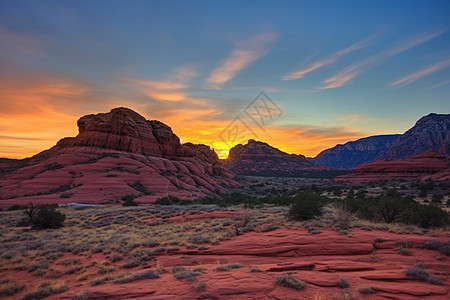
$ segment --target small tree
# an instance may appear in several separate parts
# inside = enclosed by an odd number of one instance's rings
[[[315,194],[305,192],[301,192],[294,197],[294,203],[289,212],[289,217],[295,220],[301,221],[310,219],[316,216],[321,215],[322,211],[321,210],[324,203],[322,197]]]
[[[377,215],[383,222],[391,223],[399,219],[406,206],[403,198],[399,197],[383,196],[378,199],[377,211]]]
[[[23,207],[23,212],[25,216],[25,223],[29,224],[33,224],[37,210],[39,206],[40,205],[34,205],[31,201],[29,204]]]
[[[54,205],[40,205],[34,220],[33,222],[33,226],[37,228],[57,228],[61,227],[66,217],[65,215],[56,210]]]
[[[31,225],[35,228],[57,228],[61,227],[66,217],[65,215],[56,210],[57,205],[48,204],[42,205],[35,205],[31,203],[24,207],[23,211],[25,216],[24,223]]]

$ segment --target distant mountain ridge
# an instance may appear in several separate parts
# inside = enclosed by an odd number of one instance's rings
[[[330,168],[337,169],[347,170],[355,168],[363,163],[373,161],[394,142],[402,135],[398,134],[393,134],[391,135],[384,135],[372,136],[348,142],[344,144],[339,144],[334,147],[324,150],[314,158],[309,158],[308,160],[318,165]]]
[[[429,151],[434,151],[443,154],[450,155],[450,114],[440,114],[432,113],[419,119],[416,124],[402,135],[378,156],[376,160],[397,159],[404,159],[413,155],[420,154]]]
[[[406,158],[429,151],[433,151],[442,154],[450,155],[450,114],[441,114],[431,113],[417,120],[415,125],[403,134],[381,135],[368,137],[338,145],[323,151],[314,158],[307,158],[313,163],[330,168],[346,170],[353,169],[364,163],[381,160],[397,160]]]

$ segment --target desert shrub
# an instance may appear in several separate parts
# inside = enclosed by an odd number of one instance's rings
[[[441,204],[443,199],[443,195],[438,194],[434,194],[432,197],[431,203]]]
[[[128,196],[125,196],[121,199],[125,202],[122,203],[122,206],[138,206],[138,203],[134,201],[135,197],[136,196],[130,195],[126,195]]]
[[[283,286],[297,290],[301,290],[305,288],[306,285],[305,282],[300,280],[296,278],[290,274],[285,274],[278,277],[277,276],[276,283],[279,285]]]
[[[114,277],[110,276],[107,276],[103,277],[97,278],[91,281],[90,283],[93,287],[94,286],[98,285],[103,284],[114,279]]]
[[[391,223],[399,220],[402,214],[402,213],[406,206],[406,202],[404,198],[400,197],[395,197],[385,195],[387,196],[382,196],[378,197],[377,202],[376,214],[378,218],[387,223]]]
[[[123,257],[122,256],[118,254],[115,254],[113,255],[108,259],[112,262],[117,262],[123,260]]]
[[[423,265],[419,264],[416,264],[406,270],[406,276],[417,280],[426,282],[437,285],[441,285],[444,283],[440,279],[431,275],[424,269]]]
[[[168,195],[168,196],[163,197],[156,200],[155,204],[158,205],[182,205],[184,201],[176,197]]]
[[[29,265],[28,270],[29,272],[33,272],[37,270],[45,270],[49,268],[49,263],[46,261],[44,260],[40,260],[34,263],[30,266]]]
[[[195,268],[194,267],[193,272],[202,273],[202,274],[207,273],[207,269],[202,267],[197,267],[199,268]]]
[[[172,271],[174,274],[178,272],[184,271],[186,270],[185,267],[181,266],[174,266],[173,268],[172,266]]]
[[[386,241],[385,239],[381,237],[378,237],[374,239],[374,243],[382,243]]]
[[[122,267],[125,268],[131,268],[139,266],[139,262],[138,262],[134,260],[129,260],[129,261],[125,263]]]
[[[55,283],[53,284],[48,282],[44,282],[39,285],[36,289],[24,295],[22,299],[25,300],[38,299],[42,299],[49,296],[53,294],[57,294],[62,293],[68,290],[68,285],[64,283]]]
[[[206,244],[210,243],[210,239],[200,234],[194,234],[188,237],[188,241],[194,244]]]
[[[352,211],[351,207],[344,202],[340,203],[339,202],[334,205],[335,206],[334,219],[335,223],[335,227],[339,230],[348,230],[350,227],[350,220],[352,215]]]
[[[174,275],[175,278],[181,280],[181,279],[185,279],[188,281],[195,281],[197,276],[201,274],[193,271],[187,270],[183,270],[181,271],[175,272]]]
[[[242,233],[248,232],[253,230],[253,225],[251,225],[251,223],[255,218],[256,214],[255,211],[249,209],[245,209],[234,217],[233,219],[233,223],[236,235],[240,235]]]
[[[100,266],[98,269],[97,273],[100,274],[105,274],[110,273],[114,271],[114,267],[110,266]]]
[[[262,228],[261,227],[261,232],[268,232],[273,231],[279,228],[279,226],[271,224],[269,225],[267,225]]]
[[[250,272],[263,272],[257,267],[253,266],[250,268]]]
[[[79,293],[71,296],[70,299],[71,300],[87,300],[91,299],[90,294],[88,291],[84,291],[84,292]]]
[[[129,254],[129,258],[132,260],[139,262],[144,262],[149,261],[155,258],[154,254],[152,251],[145,249],[140,249],[142,250],[137,250]]]
[[[337,284],[337,287],[342,288],[348,288],[349,286],[349,285],[348,281],[344,278],[340,278]]]
[[[206,287],[206,283],[204,282],[200,282],[200,283],[192,287],[197,291],[200,291],[205,289]]]
[[[80,266],[76,266],[71,268],[65,273],[68,274],[72,274],[80,272],[80,271],[84,269]]]
[[[148,270],[143,272],[131,274],[125,274],[121,276],[120,276],[113,282],[116,283],[126,283],[147,279],[155,279],[160,277],[158,273],[159,272],[157,272],[153,270]]]
[[[81,260],[79,259],[66,259],[62,261],[59,264],[66,266],[76,264],[81,264]]]
[[[443,227],[449,223],[449,216],[447,212],[438,207],[434,205],[421,205],[416,203],[416,204],[410,204],[404,214],[403,218],[405,223],[409,224],[413,224],[424,228],[437,227]]]
[[[429,240],[431,241],[426,241],[422,246],[423,248],[428,249],[437,250],[443,254],[447,256],[450,256],[450,242],[443,242],[439,240]]]
[[[376,294],[377,292],[376,290],[371,287],[362,287],[364,288],[360,288],[359,291],[362,294]]]
[[[26,222],[31,225],[35,228],[39,228],[43,229],[48,228],[57,228],[61,227],[66,217],[65,215],[61,213],[56,210],[57,205],[46,204],[44,205],[38,205],[36,206],[31,203],[24,208],[24,213]]]
[[[8,279],[2,279],[4,280],[0,280],[0,296],[11,296],[16,294],[22,291],[25,287],[25,285],[18,282],[14,280]]]
[[[242,268],[243,266],[239,264],[235,263],[231,263],[233,264],[224,265],[220,265],[215,268],[215,271],[228,271],[232,269]]]
[[[400,255],[409,256],[411,256],[412,255],[412,251],[411,250],[406,248],[400,247],[397,251]]]
[[[160,245],[160,242],[154,240],[150,240],[145,242],[144,241],[143,246],[151,247],[155,247]]]
[[[294,203],[289,211],[289,217],[295,220],[301,221],[310,219],[316,216],[321,215],[321,210],[324,203],[323,198],[315,194],[310,193],[306,192],[301,192],[294,197]]]
[[[55,252],[50,252],[45,254],[45,258],[49,260],[54,260],[64,255],[64,253],[59,251]]]

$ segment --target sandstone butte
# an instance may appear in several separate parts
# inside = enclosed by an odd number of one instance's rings
[[[119,203],[121,198],[126,195],[135,195],[138,203],[153,203],[157,198],[169,195],[189,199],[226,193],[226,187],[240,185],[233,178],[233,174],[223,166],[215,152],[206,145],[187,143],[181,144],[178,136],[173,133],[170,127],[158,121],[150,121],[128,108],[114,108],[110,112],[84,116],[78,120],[79,134],[75,137],[63,138],[53,147],[23,161],[15,161],[3,160],[1,166],[3,170],[7,170],[0,179],[0,207],[7,207],[14,204],[39,203],[67,203],[76,202],[102,204]]]
[[[306,299],[402,299],[406,300],[423,299],[448,299],[449,286],[448,279],[449,272],[447,259],[436,250],[425,249],[420,246],[431,240],[449,240],[448,232],[433,235],[401,234],[376,230],[370,231],[355,229],[346,237],[332,230],[327,230],[315,235],[309,233],[304,229],[280,228],[271,232],[250,232],[219,244],[196,249],[188,249],[182,248],[169,254],[164,254],[142,266],[136,267],[128,271],[136,273],[163,266],[167,271],[156,278],[121,284],[109,282],[96,286],[82,283],[61,294],[52,295],[45,299],[68,299],[75,294],[88,291],[91,299],[227,299],[274,299],[283,300]],[[435,285],[407,277],[404,270],[420,262],[430,274],[444,281],[444,285]],[[175,279],[171,270],[173,266],[183,266],[187,269],[204,268],[203,272],[193,281]],[[276,277],[290,272],[296,278],[305,282],[307,286],[302,290],[297,290],[276,284]],[[16,270],[10,274],[32,283],[40,279],[26,271]],[[92,260],[104,260],[103,254],[99,253],[88,257],[73,256],[82,259],[82,264],[87,264]],[[399,242],[410,245],[411,254],[407,256],[398,254]],[[239,264],[243,267],[224,271],[214,270],[220,265],[225,265],[230,263]],[[362,295],[358,289],[372,287],[377,293]],[[345,278],[350,285],[346,288],[339,288],[338,283],[341,278]],[[206,285],[203,289],[195,289],[202,282]],[[250,267],[257,267],[260,271],[252,272]],[[70,258],[69,253],[59,260]],[[343,294],[347,294],[347,298],[343,298]]]
[[[266,176],[297,176],[302,174],[306,175],[310,171],[324,171],[329,169],[316,165],[306,159],[304,155],[289,154],[282,151],[263,142],[250,139],[245,145],[239,144],[230,149],[229,155],[227,160],[228,166],[231,170],[237,174],[245,175]]]
[[[410,156],[409,158],[402,160],[388,160],[376,161],[363,164],[356,168],[353,174],[342,175],[335,178],[335,181],[341,182],[346,181],[354,183],[387,180],[425,180],[429,179],[436,180],[446,180],[450,179],[450,156],[444,154],[440,154],[432,151],[428,151],[421,154]]]

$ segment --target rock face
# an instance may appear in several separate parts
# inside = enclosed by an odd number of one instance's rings
[[[400,137],[388,148],[379,155],[377,159],[403,159],[413,155],[422,153],[430,150],[448,155],[450,155],[450,114],[437,114],[433,113],[419,119],[413,127],[407,131]]]
[[[160,197],[171,195],[189,199],[226,192],[224,186],[239,185],[232,178],[232,173],[220,162],[216,153],[206,145],[181,144],[179,139],[172,131],[170,127],[158,121],[149,121],[132,110],[125,108],[117,108],[108,113],[84,116],[78,120],[79,133],[75,138],[63,138],[52,148],[42,152],[29,159],[18,161],[5,160],[0,162],[3,175],[0,179],[0,206],[22,202],[50,202],[63,203],[72,202],[95,203],[109,203],[120,202],[119,198],[130,194],[138,197],[137,202],[152,202]]]
[[[432,151],[429,151],[418,155],[415,155],[403,160],[377,161],[363,164],[356,168],[355,172],[352,174],[344,175],[336,177],[335,181],[363,182],[387,180],[415,180],[419,179],[424,180],[428,179],[439,180],[445,180],[450,179],[450,156],[437,153]]]
[[[312,171],[321,171],[326,170],[326,168],[315,165],[307,160],[303,155],[289,154],[271,146],[266,143],[250,139],[246,145],[239,144],[230,149],[229,155],[227,160],[229,168],[237,174],[245,175],[266,176],[295,176],[304,175]]]
[[[359,139],[355,141],[351,141],[344,144],[339,144],[332,148],[327,149],[323,151],[314,158],[308,159],[312,162],[318,165],[330,168],[346,170],[353,169],[362,164],[368,162],[375,160],[380,154],[391,146],[400,136],[399,134],[394,134],[392,135],[385,135],[373,136]]]
[[[326,230],[319,234],[313,236],[303,229],[296,230],[281,228],[268,233],[252,232],[241,235],[232,240],[222,242],[218,245],[208,245],[207,250],[191,249],[182,249],[174,253],[158,255],[158,260],[151,260],[145,267],[139,266],[130,272],[137,273],[157,268],[161,265],[168,269],[177,266],[184,266],[187,270],[204,269],[193,282],[174,278],[173,272],[165,272],[155,279],[125,283],[113,283],[109,281],[101,285],[89,286],[89,296],[93,299],[242,299],[332,299],[339,295],[355,295],[341,299],[397,299],[401,300],[424,299],[449,299],[448,266],[445,259],[440,262],[435,258],[441,256],[437,250],[423,249],[422,245],[432,240],[448,240],[448,234],[437,236],[410,234],[401,234],[375,230],[369,231],[354,229],[350,237],[341,235],[334,231]],[[415,265],[419,261],[424,265],[427,272],[443,281],[443,285],[436,285],[406,276],[405,270]],[[276,279],[287,273],[305,283],[306,288],[299,290],[278,284]],[[67,299],[71,296],[86,290],[86,286],[76,286],[61,294],[51,295],[52,299]],[[400,255],[398,251],[398,243],[408,243],[411,247],[411,255]],[[217,271],[218,264],[223,265],[233,264],[242,266],[226,271]],[[361,294],[358,289],[370,286],[376,294]],[[350,287],[345,290],[339,282],[344,278]],[[194,288],[200,283],[204,283],[204,289]],[[40,277],[33,276],[32,280],[37,281]],[[373,242],[381,238],[383,242]]]

